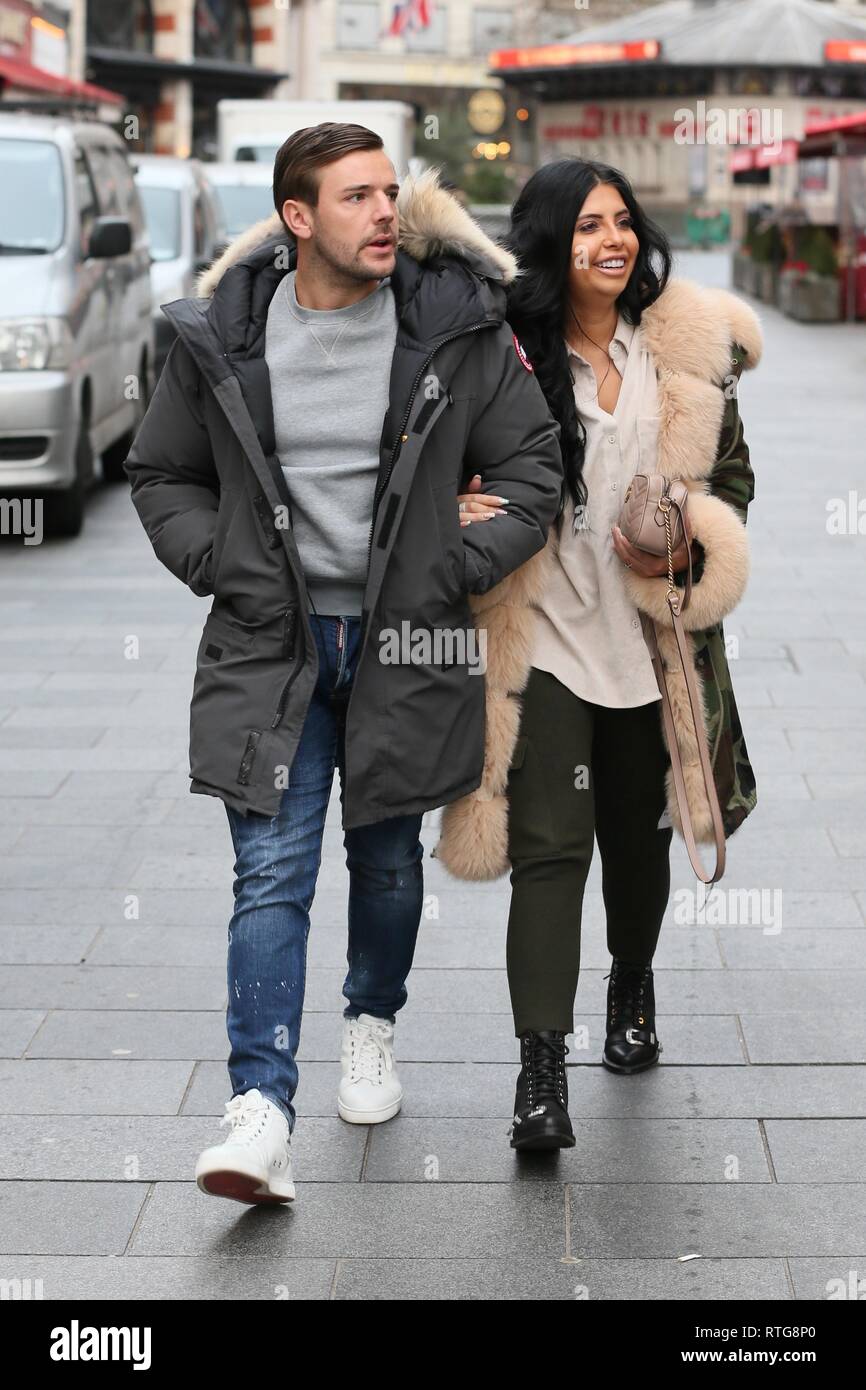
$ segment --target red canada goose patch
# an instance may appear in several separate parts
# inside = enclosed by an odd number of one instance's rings
[[[516,351],[520,361],[527,371],[533,372],[534,369],[527,356],[525,350],[515,334],[513,333],[513,339]]]

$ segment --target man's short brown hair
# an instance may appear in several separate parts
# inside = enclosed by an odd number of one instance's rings
[[[370,129],[357,124],[325,122],[296,131],[286,140],[277,153],[274,166],[273,191],[275,207],[282,218],[282,206],[287,199],[299,200],[316,207],[318,196],[318,170],[354,151],[381,149],[385,147],[382,138]]]

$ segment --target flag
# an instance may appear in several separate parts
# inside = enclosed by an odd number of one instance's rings
[[[399,0],[394,6],[391,22],[385,33],[389,36],[400,36],[409,31],[417,31],[430,27],[433,11],[433,0]]]

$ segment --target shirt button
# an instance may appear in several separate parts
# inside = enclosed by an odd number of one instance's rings
[[[631,624],[633,628],[637,628],[639,625],[639,620],[637,619],[632,619],[632,620]]]
[[[611,490],[617,490],[617,486],[618,486],[616,482],[611,483]]]
[[[608,441],[612,443],[616,443],[616,435],[611,433],[608,437]]]

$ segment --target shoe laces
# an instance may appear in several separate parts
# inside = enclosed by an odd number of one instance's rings
[[[644,1026],[647,1021],[646,995],[652,976],[651,967],[638,965],[630,966],[614,960],[609,977],[610,981],[608,1003],[608,1026],[610,1030],[620,1026]]]
[[[543,1098],[553,1098],[564,1105],[565,1058],[569,1051],[563,1039],[540,1037],[538,1033],[530,1032],[522,1037],[524,1052],[523,1065],[527,1088],[527,1102],[531,1106]]]
[[[386,1071],[393,1070],[393,1055],[382,1030],[376,1025],[360,1023],[356,1020],[350,1020],[350,1080],[355,1081],[361,1079],[367,1079],[374,1082],[381,1080],[383,1064]]]
[[[248,1092],[235,1096],[225,1104],[226,1113],[219,1121],[220,1126],[231,1124],[231,1132],[226,1142],[246,1142],[257,1139],[263,1134],[268,1118],[268,1104],[261,1099],[251,1096]]]

